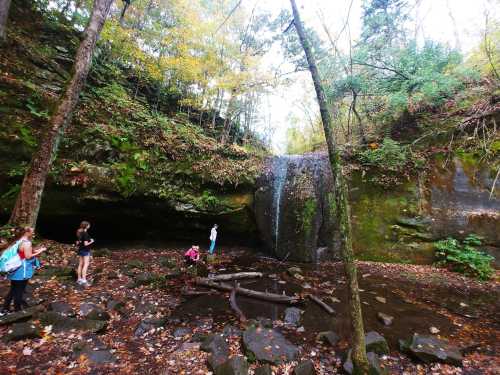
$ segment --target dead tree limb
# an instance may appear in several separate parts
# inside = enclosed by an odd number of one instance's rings
[[[310,295],[309,293],[308,297],[313,301],[323,308],[326,311],[330,314],[335,314],[335,310],[324,302],[319,298],[313,295]]]
[[[296,304],[300,302],[300,299],[297,297],[257,291],[239,287],[237,287],[235,291],[239,294],[249,297],[263,300],[276,303],[292,304]],[[230,292],[233,290],[233,286],[226,283],[219,283],[207,278],[198,278],[194,281],[196,285],[207,287]]]
[[[263,276],[264,275],[260,272],[239,272],[241,273],[228,274],[216,275],[209,277],[210,280],[215,281],[223,281],[236,280],[250,278],[259,278]]]
[[[236,299],[236,295],[237,289],[239,285],[235,283],[232,290],[230,294],[230,305],[233,310],[237,313],[241,322],[245,322],[246,318],[244,314],[237,304]]]

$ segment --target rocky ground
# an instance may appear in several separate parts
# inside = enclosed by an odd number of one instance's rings
[[[48,241],[49,249],[43,260],[44,265],[31,282],[28,301],[32,306],[25,311],[0,318],[0,372],[22,374],[123,374],[132,373],[165,374],[244,374],[248,373],[261,374],[335,374],[350,368],[344,362],[349,349],[345,286],[340,264],[328,263],[315,268],[303,265],[296,269],[271,259],[249,255],[248,250],[226,248],[208,268],[200,267],[198,275],[205,276],[208,271],[217,274],[239,271],[261,271],[266,275],[261,281],[244,287],[264,291],[272,284],[277,292],[300,297],[304,302],[294,307],[260,303],[238,296],[237,301],[246,319],[241,321],[229,303],[229,293],[215,292],[209,295],[186,296],[194,291],[208,291],[194,285],[195,271],[182,268],[182,247],[173,246],[162,249],[95,250],[91,267],[91,287],[78,287],[73,278],[74,248]],[[395,374],[495,374],[500,370],[500,361],[496,356],[499,336],[498,309],[499,286],[497,282],[481,283],[433,267],[361,262],[359,266],[361,290],[370,359],[379,370]],[[317,296],[336,311],[331,316],[306,297],[307,293]],[[8,281],[1,281],[1,294],[7,293]]]

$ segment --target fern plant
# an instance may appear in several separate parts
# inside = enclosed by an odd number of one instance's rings
[[[454,271],[483,280],[490,279],[494,271],[491,264],[493,257],[475,248],[481,245],[481,238],[474,234],[470,234],[461,242],[454,238],[448,238],[435,243],[436,250],[435,255],[437,259],[436,265],[447,267]]]

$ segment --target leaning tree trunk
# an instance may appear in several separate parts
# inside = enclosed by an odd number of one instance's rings
[[[110,9],[113,0],[95,0],[91,16],[85,31],[83,39],[76,53],[72,76],[50,119],[48,128],[41,138],[24,178],[17,200],[10,218],[9,223],[16,225],[24,225],[35,226],[40,206],[46,179],[57,151],[58,144],[66,126],[70,123],[73,111],[78,101],[79,96],[89,71],[96,42]]]
[[[6,39],[6,28],[9,12],[11,1],[12,0],[0,0],[0,43],[5,41]]]
[[[340,155],[332,129],[332,122],[315,60],[300,19],[300,15],[294,0],[290,0],[293,12],[295,27],[304,50],[316,92],[328,150],[331,167],[334,178],[336,196],[335,200],[334,213],[338,220],[343,243],[342,250],[342,256],[348,285],[349,308],[352,330],[352,358],[354,366],[354,374],[368,374],[369,366],[366,353],[364,331],[356,268],[353,255],[350,216],[350,210],[347,193],[347,186],[342,173],[342,164]]]

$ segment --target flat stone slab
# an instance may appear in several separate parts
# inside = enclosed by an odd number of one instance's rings
[[[291,343],[279,332],[273,329],[252,326],[243,333],[243,346],[246,353],[249,358],[254,358],[259,361],[277,365],[285,361],[292,361],[296,359],[298,355],[299,349]]]
[[[4,341],[8,342],[11,341],[15,341],[27,339],[32,339],[41,338],[41,331],[39,327],[32,323],[24,322],[22,323],[14,323],[7,332],[7,333],[4,337]]]
[[[236,356],[227,360],[227,361],[215,368],[214,375],[247,375],[248,373],[249,367],[248,363],[244,357],[240,356]]]
[[[373,352],[379,355],[389,354],[389,348],[387,342],[384,337],[374,331],[372,331],[367,333],[365,337],[366,349],[367,352]]]
[[[408,341],[400,340],[400,347],[401,351],[408,353],[415,358],[421,360],[422,362],[429,363],[439,362],[457,366],[462,366],[463,357],[458,348],[450,344],[446,341],[432,336],[420,335],[415,333]]]

